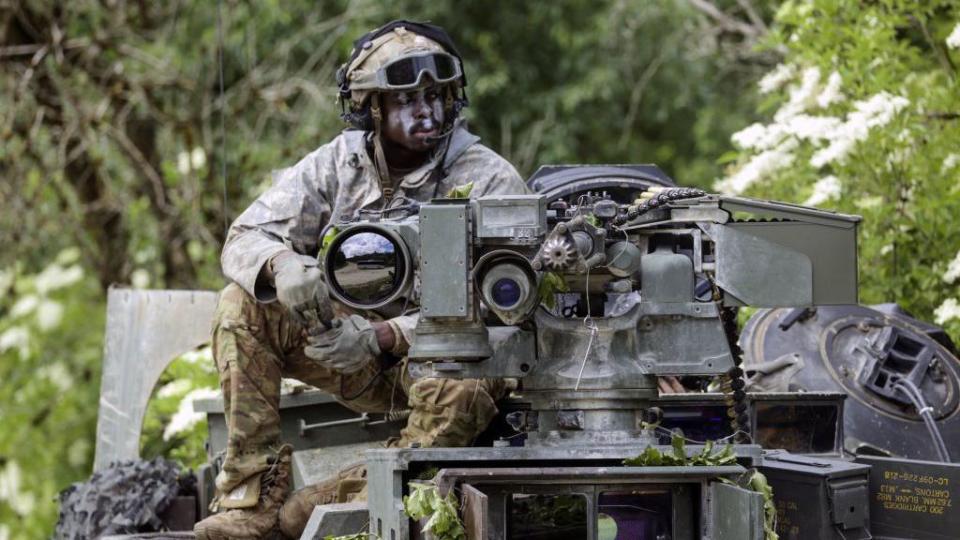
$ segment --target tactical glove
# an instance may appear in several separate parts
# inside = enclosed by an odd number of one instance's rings
[[[369,321],[358,315],[352,315],[346,318],[334,320],[332,329],[307,338],[308,344],[305,348],[306,356],[335,371],[348,374],[356,372],[380,355],[381,351],[374,328]]]
[[[322,279],[322,272],[315,266],[307,266],[298,254],[287,250],[272,258],[270,264],[278,300],[291,314],[294,318],[310,330],[315,329],[321,321],[330,321],[333,317],[333,310],[327,289]]]

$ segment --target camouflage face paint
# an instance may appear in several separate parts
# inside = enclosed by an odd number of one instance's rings
[[[404,92],[389,92],[383,94],[384,118],[383,132],[388,161],[393,165],[403,166],[410,163],[394,163],[394,160],[409,162],[413,155],[420,157],[437,146],[444,121],[443,99],[440,86],[433,85],[426,88]]]

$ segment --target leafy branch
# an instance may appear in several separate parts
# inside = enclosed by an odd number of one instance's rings
[[[429,483],[411,482],[409,485],[413,493],[403,498],[405,512],[411,518],[418,521],[429,518],[421,530],[423,534],[430,533],[438,540],[461,540],[465,538],[465,532],[457,510],[457,499],[452,491],[445,497],[441,497],[436,485]]]
[[[732,445],[725,445],[720,451],[714,451],[715,445],[714,441],[706,441],[702,450],[698,453],[691,456],[687,455],[684,439],[678,435],[674,434],[671,439],[672,452],[666,454],[653,446],[649,446],[637,457],[624,459],[624,464],[630,466],[719,466],[736,464],[736,457]],[[766,478],[762,473],[754,469],[744,485],[739,486],[762,494],[764,502],[764,530],[766,540],[778,540],[778,536],[775,530],[776,510],[773,497],[773,491]],[[734,483],[725,478],[719,478],[721,482]]]
[[[715,445],[713,441],[707,441],[700,453],[688,457],[686,452],[684,439],[675,433],[671,440],[672,453],[665,453],[653,446],[649,446],[637,457],[624,459],[624,464],[630,466],[719,466],[735,464],[736,460],[732,445],[727,445],[719,451],[714,452]]]

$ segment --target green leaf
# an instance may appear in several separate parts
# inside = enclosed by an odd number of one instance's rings
[[[544,273],[538,286],[538,296],[541,303],[551,309],[556,308],[556,299],[555,294],[563,292],[568,292],[570,289],[562,275],[553,272]]]
[[[321,243],[321,247],[319,257],[321,260],[324,254],[335,237],[339,234],[340,230],[335,226],[331,226],[324,234]]]
[[[674,457],[684,465],[688,464],[687,463],[687,458],[685,450],[685,443],[683,438],[679,436],[675,435],[671,439],[671,445],[673,449]]]
[[[779,537],[775,530],[776,516],[776,508],[774,503],[772,486],[770,486],[765,476],[759,471],[754,469],[748,483],[748,487],[754,491],[759,493],[763,496],[764,502],[764,530],[766,540],[778,540]]]
[[[410,517],[418,521],[427,518],[426,522],[422,529],[423,533],[432,533],[437,540],[457,540],[465,538],[465,532],[457,510],[458,502],[452,491],[444,498],[440,497],[437,487],[433,484],[414,482],[409,483],[411,494],[403,499],[405,512]]]
[[[633,458],[624,459],[624,464],[630,466],[718,466],[736,464],[736,457],[732,445],[726,445],[719,451],[714,451],[716,444],[712,441],[707,441],[700,452],[690,457],[686,456],[685,441],[681,436],[674,434],[671,439],[672,454],[665,454],[653,446],[649,446],[639,455]]]
[[[446,198],[453,199],[467,199],[470,195],[475,184],[472,181],[467,183],[453,188],[446,194]]]
[[[370,533],[362,532],[363,533],[358,533],[338,536],[328,535],[324,537],[324,540],[368,540],[371,538],[377,538]]]

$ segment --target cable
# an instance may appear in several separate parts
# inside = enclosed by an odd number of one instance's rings
[[[950,462],[949,453],[932,413],[932,408],[926,404],[922,394],[919,389],[912,381],[902,379],[896,382],[901,384],[900,388],[904,388],[909,391],[908,395],[913,394],[911,401],[913,401],[919,415],[923,418],[937,449],[938,453],[945,462]]]
[[[587,265],[585,283],[585,291],[587,312],[583,320],[583,326],[591,331],[590,336],[576,381],[574,390],[578,392],[583,372],[588,359],[590,351],[593,345],[594,340],[598,333],[598,328],[593,320],[591,311],[590,290],[590,267]]]
[[[908,397],[926,426],[929,432],[935,448],[941,461],[949,463],[951,460],[949,453],[932,413],[932,408],[926,404],[922,394],[917,386],[911,381],[904,379],[900,379],[893,383],[894,388],[900,391]]]
[[[217,9],[218,61],[220,105],[220,130],[222,150],[221,165],[221,169],[223,200],[224,235],[225,241],[229,231],[229,214],[227,198],[227,149],[225,125],[225,111],[226,105],[225,101],[224,78],[224,65],[223,56],[224,42],[222,18],[222,0],[218,0]]]
[[[347,396],[344,386],[344,380],[346,378],[341,375],[340,380],[340,396],[343,401],[353,401],[370,389],[374,382],[384,374],[389,367],[384,367],[379,369],[377,373],[367,381],[363,387],[355,394],[351,396]]]
[[[661,426],[655,426],[655,430],[671,437],[678,436],[686,442],[698,445],[706,445],[709,441],[701,441],[689,438]],[[732,439],[735,439],[738,435],[745,436],[750,443],[753,443],[752,437],[748,432],[742,431],[738,431],[729,435],[713,441],[711,441],[715,444]]]

